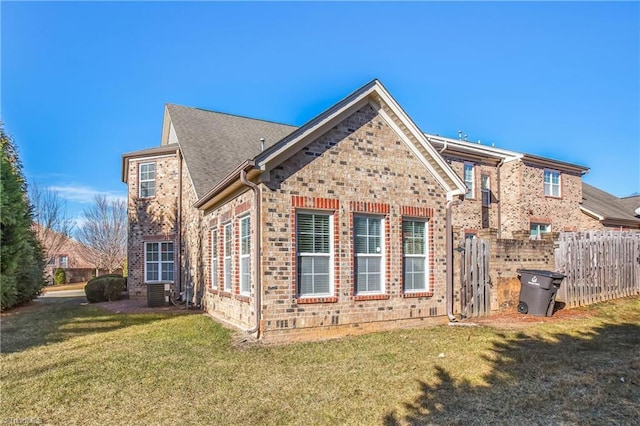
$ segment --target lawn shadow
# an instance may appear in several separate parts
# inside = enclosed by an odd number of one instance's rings
[[[398,409],[387,413],[383,419],[385,425],[462,424],[466,425],[503,424],[635,424],[640,416],[640,325],[636,323],[608,324],[587,330],[578,335],[556,334],[542,338],[520,333],[516,335],[501,335],[484,358],[491,370],[482,377],[484,383],[472,382],[457,372],[448,371],[441,365],[435,365],[436,379],[429,383],[419,380],[420,396],[405,406],[400,414]]]
[[[113,313],[102,307],[87,303],[85,297],[56,297],[45,299],[37,299],[29,304],[3,314],[1,319],[0,350],[3,354],[19,352],[31,348],[67,340],[80,336],[98,333],[102,333],[138,325],[142,325],[173,318],[181,313],[145,313],[127,314]]]

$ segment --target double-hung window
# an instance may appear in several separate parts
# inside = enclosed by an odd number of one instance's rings
[[[482,203],[482,207],[490,207],[491,202],[490,181],[490,177],[491,176],[482,174],[481,177],[481,183]]]
[[[61,268],[67,268],[68,266],[68,256],[66,255],[63,255],[59,256],[59,264]]]
[[[542,235],[542,234],[551,232],[551,228],[550,224],[536,223],[530,223],[530,238],[533,239],[540,239]]]
[[[247,216],[240,219],[240,254],[239,252],[240,260],[240,290],[241,294],[249,295],[250,291],[250,217]]]
[[[211,283],[212,289],[218,289],[218,234],[217,230],[212,230],[211,233]]]
[[[298,293],[299,297],[312,296],[331,296],[331,274],[332,252],[331,248],[332,236],[332,215],[325,213],[297,213],[296,220],[297,249]]]
[[[544,170],[544,192],[545,196],[556,197],[561,197],[560,182],[560,172],[551,170]]]
[[[381,218],[365,216],[354,216],[354,237],[356,280],[356,294],[383,293],[383,252],[384,252],[382,231],[383,227],[383,222]]]
[[[147,242],[145,245],[145,282],[162,281],[174,281],[174,242]]]
[[[427,285],[428,271],[427,256],[428,252],[427,241],[427,223],[423,221],[411,220],[403,220],[402,227],[403,240],[404,272],[404,291],[408,293],[415,292],[423,292],[428,290]]]
[[[156,192],[155,181],[155,163],[144,163],[140,164],[139,173],[139,195],[141,198],[154,197]]]
[[[465,194],[465,198],[470,199],[475,199],[474,172],[474,165],[471,163],[464,163],[464,181],[467,188],[467,193]]]
[[[231,281],[232,275],[232,223],[228,223],[224,225],[224,239],[223,243],[224,253],[224,291],[231,291],[232,287]]]

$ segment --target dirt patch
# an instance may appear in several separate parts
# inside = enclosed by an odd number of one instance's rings
[[[80,282],[78,283],[68,284],[48,286],[44,287],[43,290],[44,293],[60,291],[73,290],[83,290],[87,283],[88,282]]]
[[[514,312],[506,313],[492,314],[491,316],[466,320],[465,322],[470,322],[495,328],[506,329],[514,329],[525,328],[530,325],[544,323],[554,323],[567,320],[585,318],[589,318],[593,316],[583,310],[577,309],[561,309],[554,312],[552,316],[548,317],[542,316],[536,316]]]
[[[134,313],[171,313],[194,314],[200,314],[204,313],[198,308],[191,306],[187,309],[186,305],[155,307],[148,307],[145,299],[134,298],[132,299],[123,299],[115,301],[95,303],[97,304],[94,304],[114,313],[123,313],[127,314]]]

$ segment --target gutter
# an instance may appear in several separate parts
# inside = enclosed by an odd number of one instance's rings
[[[255,307],[256,325],[252,328],[245,331],[250,334],[257,333],[256,338],[260,338],[261,310],[261,274],[260,237],[261,232],[260,223],[260,213],[261,211],[260,206],[261,196],[259,186],[247,179],[246,172],[243,168],[240,171],[240,181],[245,185],[252,189],[254,193],[254,197],[255,215],[253,215],[253,227],[254,231],[253,240],[253,244],[255,257],[254,268],[255,296]]]
[[[598,220],[601,221],[605,220],[605,217],[597,213],[592,210],[588,209],[583,206],[580,206],[580,210],[584,213],[588,215],[593,217]]]
[[[448,191],[446,195],[447,200],[446,209],[446,289],[446,306],[447,316],[451,322],[456,322],[457,320],[453,313],[453,300],[454,296],[453,285],[453,234],[452,215],[451,208],[455,205],[460,204],[461,200],[459,199],[454,199],[454,196],[459,196],[461,195],[459,190]]]
[[[253,161],[247,160],[241,164],[237,167],[213,188],[205,194],[197,201],[194,203],[194,207],[201,208],[207,204],[213,197],[221,191],[239,178],[241,174],[245,172],[247,168],[252,168],[255,164]]]

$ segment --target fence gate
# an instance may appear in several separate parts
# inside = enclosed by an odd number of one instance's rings
[[[491,282],[489,272],[489,241],[473,238],[467,238],[464,242],[464,250],[461,250],[460,263],[461,295],[461,313],[463,318],[475,317],[489,315],[491,310],[490,303],[490,290]]]

